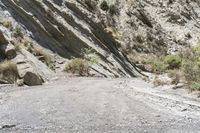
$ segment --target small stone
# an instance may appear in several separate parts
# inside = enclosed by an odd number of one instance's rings
[[[181,110],[183,112],[188,110],[189,109],[185,108]]]
[[[22,79],[18,79],[17,81],[17,85],[20,86],[24,86],[24,80]]]
[[[4,125],[0,127],[0,129],[5,129],[12,128],[16,127],[16,125]]]

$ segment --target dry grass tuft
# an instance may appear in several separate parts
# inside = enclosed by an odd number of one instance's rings
[[[79,74],[81,76],[87,76],[89,72],[89,66],[88,61],[83,59],[78,58],[74,58],[76,59],[71,60],[71,62],[66,65],[64,71],[69,72],[75,74]]]
[[[4,20],[0,22],[4,27],[8,28],[12,28],[12,20],[8,19],[2,19]]]
[[[7,81],[7,82],[12,84],[16,82],[19,76],[17,67],[16,63],[15,63],[11,61],[5,61],[1,63],[0,64],[0,79],[6,81]]]

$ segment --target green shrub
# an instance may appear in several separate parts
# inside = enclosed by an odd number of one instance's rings
[[[165,72],[166,68],[166,65],[164,64],[165,63],[159,60],[154,60],[152,63],[153,71],[158,74]]]
[[[22,51],[21,50],[21,46],[22,44],[18,42],[19,43],[14,44],[15,50],[18,52]]]
[[[200,44],[196,44],[198,45],[193,46],[190,50],[194,52],[199,51],[200,51]]]
[[[200,91],[200,82],[194,82],[193,84],[192,82],[191,88],[192,90],[196,90]]]
[[[200,70],[197,64],[196,63],[196,62],[191,61],[187,60],[185,61],[184,61],[182,66],[182,70],[184,74],[184,76],[188,84],[190,85],[193,83],[191,82],[196,82],[200,81]]]
[[[83,49],[82,53],[84,54],[84,58],[88,61],[90,65],[94,64],[98,64],[100,59],[96,52],[92,49],[90,48],[86,48],[84,49]]]
[[[23,37],[22,29],[18,26],[14,28],[13,32],[13,36],[16,37]]]
[[[189,48],[181,52],[181,54],[180,54],[182,58],[182,69],[181,69],[184,75],[185,80],[189,88],[193,90],[200,90],[200,45],[196,45],[196,46]]]
[[[182,67],[181,66],[182,60],[180,56],[178,55],[167,55],[164,60],[164,61],[168,66],[167,65],[168,69],[173,69]]]
[[[89,65],[87,60],[78,58],[74,58],[76,59],[70,60],[72,61],[65,66],[65,70],[66,72],[70,72],[74,74],[80,74],[78,75],[83,76],[88,75],[89,71]]]
[[[108,11],[109,10],[109,6],[107,2],[108,1],[103,0],[105,1],[102,1],[101,5],[100,3],[100,8],[105,11]]]
[[[150,54],[146,55],[148,54],[133,53],[129,53],[128,55],[128,59],[133,62],[133,63],[142,65],[146,71],[153,72],[159,74],[163,73],[163,71],[164,73],[166,69],[166,65],[161,58],[162,57],[157,57],[156,55]]]
[[[109,8],[109,13],[112,15],[117,14],[117,9],[115,5],[111,5]]]

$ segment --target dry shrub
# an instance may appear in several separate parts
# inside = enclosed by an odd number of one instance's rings
[[[3,19],[5,20],[1,21],[1,23],[4,27],[8,28],[12,28],[12,20],[8,19]]]
[[[19,76],[17,67],[16,63],[15,63],[11,61],[5,61],[1,63],[0,64],[0,79],[5,80],[3,81],[7,81],[7,82],[12,84],[16,82]]]
[[[89,66],[88,61],[83,59],[78,58],[74,58],[76,59],[70,60],[72,61],[65,66],[65,71],[68,72],[75,74],[79,74],[80,76],[84,76],[88,75],[89,71]]]
[[[25,38],[22,39],[21,42],[25,47],[31,47],[33,43],[32,42],[31,40],[25,37]]]
[[[172,79],[171,84],[173,84],[178,85],[176,84],[180,83],[181,78],[183,77],[180,70],[176,69],[172,70],[168,70],[167,72],[169,77]]]
[[[12,36],[13,35],[15,37],[19,37],[23,38],[23,35],[22,30],[20,26],[16,26],[13,30]]]
[[[48,53],[42,50],[43,49],[36,48],[32,48],[30,51],[32,54],[39,57],[39,60],[46,64],[50,69],[54,69],[54,65],[53,61],[54,61],[53,57]]]
[[[54,69],[53,58],[51,55],[45,52],[44,52],[42,56],[42,57],[41,61],[47,65],[50,69]]]
[[[42,56],[43,54],[43,50],[39,48],[32,48],[30,52],[34,55],[37,56]]]
[[[23,45],[19,42],[18,42],[14,44],[15,50],[18,52],[22,51],[21,50],[21,45]]]

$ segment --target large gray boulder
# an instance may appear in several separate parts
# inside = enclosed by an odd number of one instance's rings
[[[40,76],[33,72],[28,71],[24,73],[26,74],[23,76],[24,84],[25,84],[29,86],[31,86],[42,85],[44,81],[43,80]]]
[[[20,78],[22,78],[24,80],[24,84],[28,85],[29,86],[42,85],[42,83],[43,83],[50,80],[53,76],[55,73],[50,69],[43,63],[40,61],[34,56],[23,48],[22,47],[21,52],[22,54],[17,55],[15,59],[14,59],[17,64],[19,74]]]
[[[18,64],[18,72],[21,79],[23,79],[24,83],[25,84],[29,86],[31,86],[42,85],[44,81],[40,75],[39,76],[38,72],[36,72],[28,62],[23,62],[25,63],[20,62],[23,64]]]

